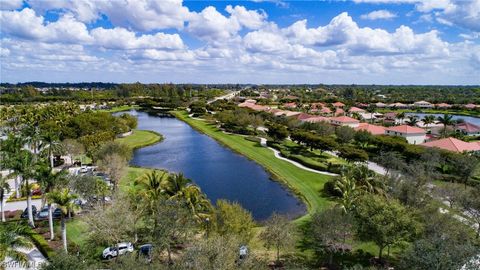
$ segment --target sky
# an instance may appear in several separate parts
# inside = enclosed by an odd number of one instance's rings
[[[233,1],[131,0],[0,0],[0,81],[13,83],[31,81],[58,82],[87,82],[198,83],[313,84],[438,84],[463,85],[480,84],[480,0],[367,0],[293,1],[271,0]]]

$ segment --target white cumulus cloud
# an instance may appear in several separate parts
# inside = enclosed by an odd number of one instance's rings
[[[387,19],[385,20],[396,18],[397,16],[397,15],[387,10],[378,10],[365,14],[361,15],[361,18],[364,19],[368,20],[372,20]]]

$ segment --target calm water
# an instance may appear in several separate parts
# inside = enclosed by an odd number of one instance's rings
[[[466,122],[469,122],[476,125],[480,125],[480,118],[476,117],[459,115],[452,115],[452,119],[455,120],[462,119]],[[406,115],[416,115],[421,119],[423,119],[424,116],[429,115],[433,115],[436,117],[443,116],[443,114],[437,114],[419,113],[406,113]]]
[[[138,116],[138,129],[151,130],[161,133],[164,137],[164,141],[155,145],[135,150],[131,165],[160,168],[175,172],[181,172],[201,187],[213,203],[218,199],[225,199],[239,202],[243,207],[252,212],[255,219],[259,220],[266,219],[274,212],[295,216],[305,213],[305,206],[285,188],[278,183],[271,180],[269,174],[259,165],[221,145],[211,138],[194,130],[187,124],[175,118],[154,116],[143,112],[131,111],[130,113]]]

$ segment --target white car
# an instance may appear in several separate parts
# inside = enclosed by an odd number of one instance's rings
[[[105,259],[110,259],[119,255],[123,255],[127,253],[128,252],[132,253],[134,250],[134,248],[132,244],[128,242],[122,242],[124,243],[120,243],[113,247],[109,247],[104,250],[102,254],[102,257]]]

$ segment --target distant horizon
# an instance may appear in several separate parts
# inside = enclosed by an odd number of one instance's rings
[[[132,84],[136,83],[145,84],[163,84],[186,85],[250,85],[254,85],[258,86],[263,85],[296,86],[300,86],[304,85],[309,86],[330,85],[335,86],[449,86],[456,87],[454,86],[467,87],[480,87],[480,83],[478,84],[383,84],[367,83],[363,84],[357,83],[230,83],[216,82],[206,83],[184,82],[178,82],[180,83],[172,82],[123,82],[101,81],[89,81],[67,82],[57,82],[35,81],[29,81],[10,83],[12,82],[1,82],[0,80],[0,84],[10,84],[14,85],[21,84],[37,83],[54,84],[93,84],[97,83],[108,84]]]

